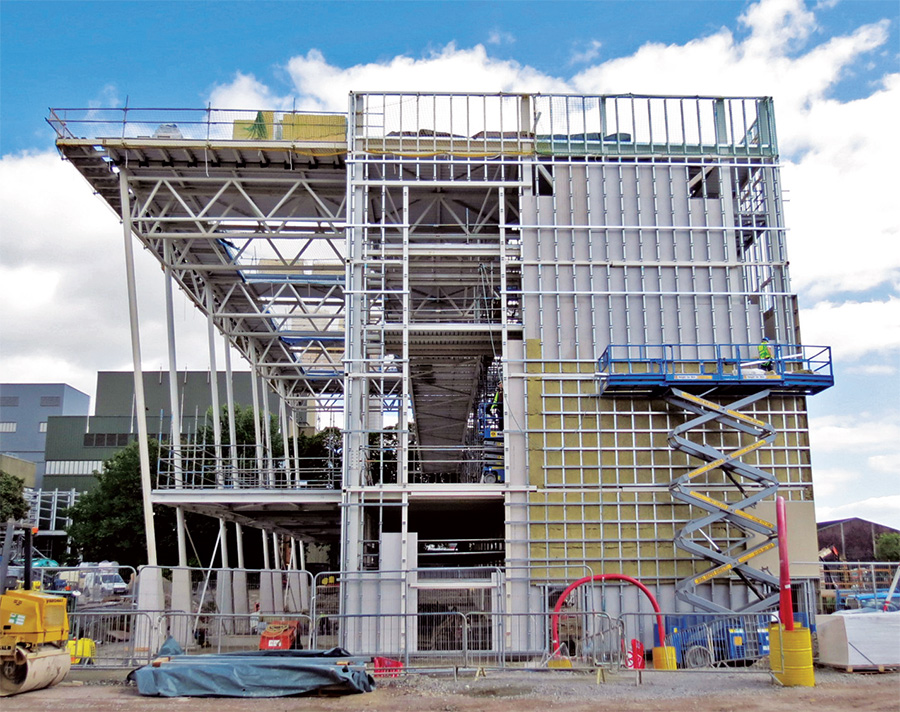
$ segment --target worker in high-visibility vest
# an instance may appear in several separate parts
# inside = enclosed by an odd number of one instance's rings
[[[503,388],[501,382],[498,386],[493,398],[490,408],[490,414],[497,419],[498,429],[503,430]]]
[[[767,337],[763,337],[758,347],[758,355],[761,362],[761,368],[766,371],[772,371],[774,358],[769,344],[769,340]]]

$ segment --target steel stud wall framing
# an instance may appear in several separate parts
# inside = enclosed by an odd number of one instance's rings
[[[505,541],[505,563],[519,572],[507,589],[506,610],[515,613],[516,600],[533,600],[527,586],[551,586],[588,572],[617,571],[637,575],[670,597],[675,583],[696,565],[672,546],[675,531],[691,517],[688,506],[673,502],[666,487],[689,463],[667,447],[666,435],[686,417],[659,398],[601,398],[596,362],[609,344],[681,344],[685,353],[702,356],[704,343],[752,343],[765,335],[777,342],[801,344],[789,280],[771,99],[761,98],[352,93],[346,119],[347,143],[334,142],[334,116],[324,123],[328,144],[284,139],[299,119],[272,113],[273,135],[257,142],[220,139],[229,119],[210,111],[205,139],[143,140],[125,125],[111,138],[83,140],[69,113],[52,113],[63,151],[115,206],[130,205],[128,228],[161,260],[168,273],[269,386],[255,396],[262,411],[279,413],[284,438],[290,421],[314,423],[316,414],[333,412],[343,417],[343,476],[340,491],[329,494],[343,571],[358,571],[390,562],[403,571],[417,568],[421,539],[442,547],[476,538]],[[809,500],[811,477],[804,396],[773,395],[749,409],[782,432],[778,442],[751,455],[749,463],[772,469],[790,499]],[[504,483],[480,482],[473,422],[479,405],[499,383],[504,383]],[[262,503],[266,478],[268,429],[257,438]],[[747,596],[733,581],[711,583],[728,602]],[[706,491],[723,497],[734,489],[726,477],[710,478]],[[104,188],[109,169],[121,176],[122,197]],[[729,435],[704,432],[715,447],[735,446]],[[192,507],[201,500],[174,496],[166,500]],[[214,495],[203,506],[216,512]]]

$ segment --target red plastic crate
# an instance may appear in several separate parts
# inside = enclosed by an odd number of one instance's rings
[[[403,668],[403,662],[385,657],[376,657],[373,658],[374,668],[374,677],[399,677],[399,670]]]

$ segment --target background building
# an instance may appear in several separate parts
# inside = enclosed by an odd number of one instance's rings
[[[876,543],[881,534],[892,533],[898,533],[897,529],[859,518],[847,518],[843,519],[822,522],[817,525],[818,543],[820,549],[832,548],[838,553],[829,560],[839,559],[845,561],[872,562],[877,560],[876,553]]]
[[[45,469],[45,445],[48,427],[48,419],[53,416],[87,416],[90,405],[89,396],[65,384],[0,384],[0,452],[36,463],[36,486],[41,487]]]
[[[168,288],[181,287],[278,396],[270,410],[264,391],[251,393],[254,405],[288,420],[337,413],[343,418],[341,486],[307,471],[297,458],[276,462],[259,452],[252,469],[222,450],[214,480],[194,479],[188,449],[155,486],[153,501],[200,510],[302,542],[333,543],[341,547],[340,611],[404,614],[439,610],[542,613],[567,583],[590,574],[627,574],[653,588],[666,610],[759,611],[776,605],[774,497],[788,499],[793,560],[815,562],[815,527],[805,398],[832,384],[830,350],[803,345],[789,279],[772,101],[764,98],[352,93],[347,115],[221,111],[167,113],[165,134],[153,133],[163,116],[93,112],[89,125],[70,112],[51,112],[60,149],[165,267]],[[635,589],[615,584],[590,588],[579,605],[616,614],[648,610]],[[529,650],[543,635],[533,620],[500,641],[500,629],[489,624],[477,634],[485,649]],[[809,610],[818,570],[796,568],[799,609]],[[774,358],[759,358],[762,337],[769,338]],[[416,649],[428,649],[428,631],[418,630]]]
[[[137,414],[135,410],[134,378],[131,372],[98,372],[94,415],[69,415],[50,418],[47,423],[45,491],[54,489],[88,491],[97,483],[93,474],[102,470],[102,463],[137,437]],[[183,371],[178,373],[180,398],[179,413],[184,439],[193,437],[199,426],[212,425],[207,413],[212,403],[211,378],[208,372]],[[146,416],[151,436],[162,442],[169,440],[172,414],[169,397],[169,374],[165,372],[148,372],[143,375]],[[251,401],[250,372],[237,372],[231,375],[236,404],[246,407]],[[218,396],[222,404],[226,401],[226,374],[219,371],[217,379]]]

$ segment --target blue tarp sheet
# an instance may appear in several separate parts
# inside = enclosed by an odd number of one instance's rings
[[[363,658],[354,657],[340,647],[325,651],[292,650],[276,651],[253,651],[219,654],[187,655],[171,637],[160,650],[157,660],[130,673],[129,679],[135,681],[140,695],[171,697],[278,697],[320,692],[332,694],[350,694],[375,690],[374,680],[365,670]]]

